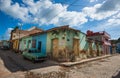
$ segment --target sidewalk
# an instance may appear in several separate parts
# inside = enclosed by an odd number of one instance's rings
[[[97,60],[109,57],[112,55],[104,55],[106,56],[101,56],[93,58],[85,59],[80,61],[72,62],[68,62],[60,63],[60,66],[63,66],[68,67],[80,64],[83,64],[88,62]]]

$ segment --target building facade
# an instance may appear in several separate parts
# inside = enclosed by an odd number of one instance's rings
[[[13,30],[12,30],[11,34],[10,41],[12,44],[12,48],[15,52],[19,52],[20,49],[18,48],[24,47],[24,45],[23,47],[21,43],[20,45],[21,39],[25,39],[22,37],[25,37],[31,34],[37,33],[40,32],[44,31],[35,27],[33,27],[27,30],[21,30],[18,28],[17,28]]]
[[[73,29],[68,26],[61,26],[63,27],[58,27],[51,29],[47,31],[47,52],[48,56],[52,56],[54,59],[67,61],[70,60],[68,61],[75,59],[73,60],[81,59],[79,60],[84,59],[86,59],[87,58],[96,56],[101,54],[102,50],[101,52],[102,45],[100,41],[87,39],[86,34],[81,32],[80,30]]]
[[[33,33],[29,32],[33,30],[33,29],[28,30],[29,34],[25,35],[27,36],[23,36],[18,40],[20,41],[17,45],[19,44],[19,50],[23,52],[23,51],[31,49],[33,49],[37,51],[42,53],[47,54],[47,56],[51,59],[53,59],[59,61],[73,61],[85,59],[99,56],[107,54],[109,54],[109,49],[108,51],[110,44],[109,40],[110,36],[104,32],[99,32],[90,34],[91,31],[87,32],[87,35],[79,30],[78,30],[71,28],[67,25],[67,26],[56,27],[45,31],[41,30],[42,31],[36,32],[35,29]]]
[[[110,48],[111,44],[109,40],[110,39],[110,35],[106,32],[105,31],[99,32],[95,32],[88,30],[87,33],[87,38],[100,41],[102,44],[102,53],[105,54],[109,54],[110,52]]]

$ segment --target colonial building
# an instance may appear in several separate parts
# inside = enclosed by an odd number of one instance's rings
[[[17,52],[18,50],[19,52],[19,48],[20,44],[19,43],[21,38],[22,38],[30,34],[37,33],[37,32],[41,32],[44,31],[35,27],[32,28],[28,30],[21,30],[18,28],[17,28],[13,30],[12,29],[10,40],[12,44],[12,49]]]
[[[105,54],[109,54],[110,52],[110,48],[111,44],[109,40],[110,39],[110,35],[106,32],[105,31],[99,32],[95,32],[88,30],[87,33],[87,38],[90,39],[97,40],[101,42],[102,46],[102,53]]]
[[[97,56],[97,52],[99,51],[97,51],[98,49],[101,53],[101,47],[102,43],[101,45],[100,41],[91,40],[86,38],[86,34],[82,32],[79,30],[74,29],[69,27],[70,26],[64,26],[60,27],[56,27],[49,30],[47,30],[47,54],[53,57],[54,59],[67,61],[70,60],[68,61],[72,60],[76,60],[78,59],[80,60],[85,59],[91,57]],[[98,55],[100,54],[99,52]],[[91,48],[90,46],[91,44]]]
[[[22,36],[22,31],[21,33],[20,31],[21,35],[16,38],[11,38],[12,41],[17,40],[18,40],[19,43],[16,45],[20,48],[17,48],[17,50],[23,51],[31,49],[37,50],[35,51],[46,54],[50,59],[53,59],[59,61],[73,61],[85,59],[94,57],[109,53],[108,51],[108,47],[104,49],[102,48],[110,45],[109,40],[107,43],[106,38],[107,40],[109,36],[106,36],[105,32],[101,33],[97,34],[99,35],[93,34],[95,35],[89,35],[88,31],[87,34],[87,35],[79,30],[78,30],[71,28],[67,25],[65,26],[57,27],[44,31],[40,29],[32,28],[28,30],[26,30]],[[11,37],[14,37],[15,34],[18,34],[13,31]],[[14,41],[13,44],[15,44]],[[17,29],[16,32],[18,31]],[[25,33],[27,34],[24,34]],[[97,38],[99,39],[96,39]]]

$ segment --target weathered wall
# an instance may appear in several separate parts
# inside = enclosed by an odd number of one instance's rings
[[[32,47],[32,37],[28,36],[23,38],[22,38],[20,42],[20,46],[19,46],[21,51],[25,51],[23,50],[28,49]],[[28,48],[28,41],[31,40],[31,43],[30,43]],[[26,44],[23,42],[26,41]]]
[[[88,46],[89,48],[88,43],[86,40],[86,34],[85,34],[81,32],[80,33],[80,47],[81,45],[80,50],[88,50]]]
[[[17,50],[16,51],[18,50],[19,40],[17,39],[12,41],[13,43],[13,50]]]
[[[59,43],[58,47],[59,45],[59,49],[65,48],[66,44],[65,40],[66,41],[66,35],[65,37],[66,33],[67,32],[57,31],[60,33],[56,34],[55,33],[51,31],[52,32],[48,32],[47,35],[47,52],[48,54],[52,52],[52,39],[57,38],[58,38],[58,43],[59,41],[58,45]],[[65,39],[61,39],[64,37]]]
[[[83,53],[83,54],[80,52],[84,50],[86,53],[87,53],[89,46],[88,47],[88,42],[86,40],[86,34],[83,33],[78,31],[70,30],[56,30],[60,33],[55,34],[54,35],[52,31],[47,33],[47,45],[50,45],[48,46],[47,47],[47,52],[48,54],[52,54],[52,39],[57,38],[58,38],[59,42],[58,47],[59,45],[59,50],[60,50],[62,54],[62,51],[64,55],[65,53],[64,57],[65,55],[65,58],[71,58],[71,56],[70,52],[73,52],[73,40],[75,39],[79,39],[79,50],[78,48],[80,56],[79,54],[78,56],[82,57],[82,55],[83,55],[86,59],[87,55],[87,54]],[[64,36],[64,40],[63,38]]]
[[[102,41],[102,35],[97,35],[95,36],[91,36],[89,37],[88,35],[88,38],[92,38],[94,40]]]
[[[71,52],[72,49],[73,51],[73,39],[75,38],[80,40],[79,43],[79,49],[82,50],[87,50],[88,48],[88,44],[86,40],[86,35],[84,33],[80,32],[79,32],[77,36],[75,32],[76,31],[73,31],[69,30],[68,32],[67,30],[67,39],[69,39],[69,41],[67,41],[67,46]]]
[[[47,42],[47,33],[42,33],[44,34],[41,34],[33,36],[32,37],[33,40],[36,40],[36,48],[33,48],[37,50],[38,48],[38,42],[41,41],[41,51],[42,53],[46,53],[46,48],[47,44],[46,46]],[[48,46],[49,46],[49,45],[48,44]]]
[[[23,51],[26,49],[36,49],[37,51],[38,47],[38,42],[41,41],[41,52],[46,53],[46,44],[47,40],[46,42],[47,36],[47,34],[45,33],[43,34],[41,34],[32,36],[28,36],[21,39],[20,44],[20,50]],[[32,48],[32,40],[36,40],[36,48]],[[26,44],[23,42],[26,41]],[[31,41],[30,43],[28,42]]]

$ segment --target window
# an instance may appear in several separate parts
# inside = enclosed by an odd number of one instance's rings
[[[24,40],[24,44],[26,44],[26,40]]]
[[[42,42],[40,40],[38,43],[38,51],[41,52],[41,46]]]
[[[31,43],[31,40],[28,40],[28,43]]]
[[[32,48],[36,48],[36,40],[32,40]]]

